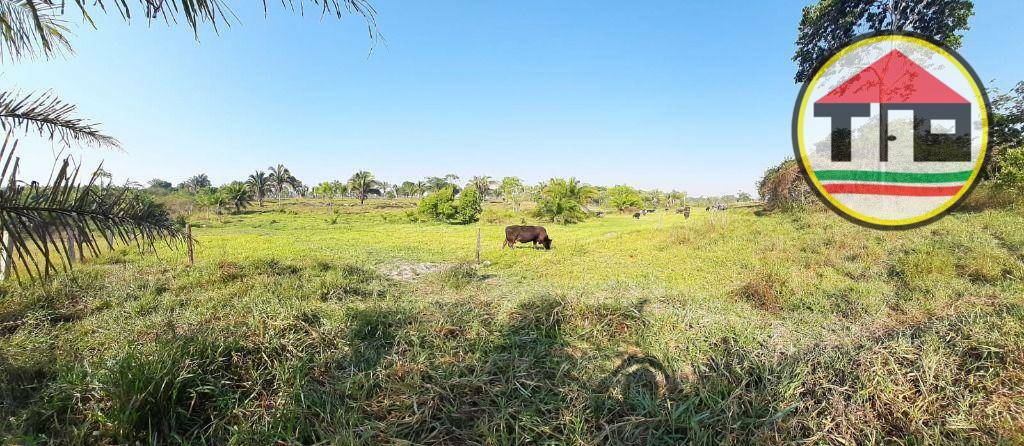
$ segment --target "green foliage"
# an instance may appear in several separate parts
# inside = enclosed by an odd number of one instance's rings
[[[643,204],[643,198],[638,190],[626,185],[618,185],[611,188],[606,192],[608,204],[612,207],[620,211],[624,211],[630,209],[640,208]]]
[[[229,205],[234,207],[236,213],[248,207],[252,201],[252,195],[248,186],[244,183],[239,182],[235,182],[222,187],[218,190],[218,194],[223,196],[226,201]]]
[[[477,190],[471,187],[464,190],[456,197],[454,187],[446,187],[422,199],[418,205],[420,213],[433,220],[456,224],[463,224],[475,222],[482,211],[482,198]]]
[[[483,197],[487,197],[493,193],[496,182],[492,180],[490,176],[474,176],[467,185],[467,188],[471,187],[476,188]]]
[[[482,207],[483,197],[481,192],[475,187],[468,187],[460,193],[455,205],[456,211],[456,222],[461,223],[471,223],[477,221],[478,217],[482,211]]]
[[[360,200],[360,204],[364,203],[366,198],[371,194],[382,195],[381,188],[381,183],[375,179],[372,173],[365,171],[358,171],[348,180],[348,190],[356,196]]]
[[[913,31],[933,38],[955,49],[962,45],[963,31],[968,29],[968,20],[974,13],[972,0],[938,0],[923,2],[892,0],[820,0],[816,3],[805,7],[798,31],[797,47],[793,60],[797,62],[798,70],[795,76],[796,82],[800,83],[811,77],[815,69],[830,56],[858,34],[868,31]]]
[[[538,217],[553,222],[566,224],[577,223],[585,219],[587,215],[583,207],[588,202],[596,196],[596,190],[592,187],[581,183],[575,178],[564,179],[554,178],[544,185],[537,198],[537,207],[535,212]]]
[[[260,207],[264,205],[264,200],[270,191],[271,190],[270,179],[266,173],[262,171],[256,171],[254,174],[250,175],[247,181],[250,190],[258,201]]]
[[[1017,195],[1019,197],[1024,195],[1024,147],[1006,150],[999,161],[999,172],[996,181],[997,186],[1002,189]]]
[[[765,209],[770,211],[779,209],[786,210],[813,203],[814,198],[799,166],[794,159],[786,159],[781,163],[768,169],[758,183],[758,192],[765,205]]]
[[[226,195],[218,193],[219,192],[215,189],[207,187],[201,189],[196,192],[193,198],[197,206],[204,209],[213,209],[217,214],[230,205],[230,202],[226,196]]]
[[[210,179],[205,173],[201,173],[190,177],[180,184],[177,188],[186,190],[192,193],[197,193],[200,189],[209,188],[212,186]]]

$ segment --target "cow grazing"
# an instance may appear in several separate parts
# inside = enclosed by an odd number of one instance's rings
[[[633,215],[634,218],[636,219],[640,219],[641,215],[641,213],[639,212],[635,212]]]
[[[690,206],[685,206],[682,211],[684,215],[684,219],[688,219],[691,213],[691,209]]]
[[[505,228],[506,238],[502,248],[506,246],[513,249],[515,243],[525,243],[532,242],[535,248],[538,242],[547,250],[550,250],[552,240],[548,235],[545,228],[541,226],[512,225]]]

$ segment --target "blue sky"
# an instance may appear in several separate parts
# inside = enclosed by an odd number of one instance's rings
[[[473,175],[518,176],[532,183],[552,177],[575,176],[593,184],[684,190],[695,195],[753,192],[755,179],[768,167],[791,154],[790,115],[797,91],[791,58],[803,1],[644,2],[634,5],[608,1],[452,1],[410,2],[375,0],[379,26],[387,42],[372,49],[362,22],[354,16],[341,21],[289,14],[277,7],[266,19],[258,2],[232,2],[241,22],[216,35],[205,29],[197,43],[187,29],[138,21],[125,25],[116,15],[101,19],[98,30],[75,25],[76,54],[62,59],[3,65],[0,74],[4,87],[25,91],[52,89],[124,143],[124,152],[79,148],[70,151],[91,168],[102,160],[118,181],[163,178],[174,182],[203,171],[219,184],[283,162],[305,183],[346,178],[362,168],[389,182],[455,173],[466,179]],[[961,53],[990,86],[1007,87],[1024,78],[1024,40],[1018,36],[1024,3],[1018,0],[979,0]],[[21,153],[27,175],[46,175],[59,148],[38,138],[24,138]]]

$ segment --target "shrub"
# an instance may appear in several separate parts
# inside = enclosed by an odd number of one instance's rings
[[[999,188],[1013,193],[1018,195],[1024,192],[1024,147],[1006,150],[999,161],[999,172],[996,178],[996,184]]]
[[[786,210],[805,205],[813,202],[812,193],[806,183],[804,175],[796,161],[792,159],[787,159],[778,165],[768,169],[758,184],[758,192],[765,204],[765,209],[770,211],[779,209]]]
[[[475,222],[482,211],[482,198],[478,190],[473,187],[469,187],[456,197],[454,188],[449,186],[429,195],[420,201],[419,208],[420,213],[434,220],[457,224],[463,224]]]
[[[552,179],[543,188],[537,199],[537,207],[535,211],[538,217],[554,222],[568,224],[582,221],[587,215],[583,208],[584,203],[595,196],[596,192],[592,187],[582,184],[574,178],[566,179]]]
[[[479,190],[475,187],[470,186],[464,189],[458,198],[455,207],[456,214],[455,222],[460,223],[471,223],[477,221],[479,215],[482,211],[482,203],[483,199]]]
[[[637,190],[629,186],[623,185],[618,185],[609,189],[607,193],[608,204],[620,211],[638,208],[643,205],[643,198]]]

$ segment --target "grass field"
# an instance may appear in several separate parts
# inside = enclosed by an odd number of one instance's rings
[[[4,284],[0,303],[0,437],[8,443],[60,443],[407,444],[731,444],[808,442],[814,444],[1013,444],[1024,440],[1024,215],[1010,210],[955,214],[927,227],[899,233],[861,229],[825,211],[760,215],[753,209],[695,213],[689,220],[661,210],[640,220],[617,213],[570,226],[547,225],[554,249],[501,249],[504,225],[532,219],[489,204],[481,223],[462,226],[410,221],[406,214],[413,203],[284,201],[240,215],[206,216],[194,220],[197,264],[186,268],[183,251],[164,248],[146,256],[129,249],[109,253],[45,284]],[[482,265],[474,266],[477,229],[482,231]]]

